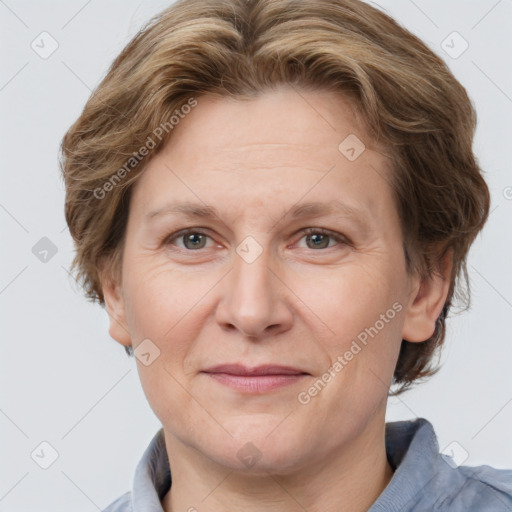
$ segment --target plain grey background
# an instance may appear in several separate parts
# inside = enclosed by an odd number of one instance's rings
[[[1,438],[0,511],[94,511],[103,508],[131,487],[135,465],[160,425],[147,403],[139,382],[135,362],[109,337],[107,316],[100,306],[88,303],[68,273],[74,250],[63,216],[64,192],[57,161],[60,140],[71,123],[78,117],[90,93],[104,75],[109,64],[146,20],[173,2],[166,1],[112,0],[23,1],[0,0],[1,57],[0,96],[2,183],[0,190],[0,221],[3,234],[0,297],[2,334],[0,420]],[[511,0],[382,0],[377,3],[444,58],[468,92],[477,109],[479,122],[474,147],[492,193],[492,211],[487,226],[470,253],[469,268],[473,297],[471,310],[449,320],[443,370],[428,382],[398,398],[390,399],[388,417],[390,421],[421,416],[431,420],[437,432],[441,450],[448,448],[459,462],[512,468],[512,383],[511,360],[512,276],[510,271],[512,204],[512,175],[509,159],[512,113],[511,32],[512,4]],[[58,457],[46,470],[41,467]]]

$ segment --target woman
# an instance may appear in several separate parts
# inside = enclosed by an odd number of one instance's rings
[[[66,217],[78,251],[74,263],[87,295],[107,307],[111,336],[135,356],[143,389],[162,426],[137,467],[133,490],[108,507],[106,511],[345,510],[355,511],[510,510],[512,506],[512,471],[460,466],[440,455],[432,425],[424,419],[385,425],[386,400],[392,383],[401,391],[435,371],[430,359],[445,339],[445,321],[460,278],[465,278],[467,251],[489,215],[489,193],[472,150],[476,116],[466,92],[439,57],[385,14],[358,0],[259,0],[181,0],[152,21],[123,50],[63,141],[62,169],[66,184]]]

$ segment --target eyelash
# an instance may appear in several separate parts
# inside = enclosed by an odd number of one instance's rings
[[[349,240],[341,234],[322,228],[306,228],[301,231],[303,235],[299,240],[308,235],[317,234],[328,236],[333,239],[339,244],[347,246],[351,244]],[[165,245],[171,245],[171,242],[189,234],[198,234],[211,239],[211,236],[200,228],[187,228],[171,234],[165,237],[161,242]],[[202,249],[192,250],[179,248],[177,249],[192,253],[193,252],[198,252]],[[322,250],[334,248],[332,247],[327,247]]]

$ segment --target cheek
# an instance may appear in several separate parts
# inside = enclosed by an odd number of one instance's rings
[[[209,282],[190,276],[169,268],[168,264],[145,261],[134,265],[134,261],[126,267],[124,285],[126,292],[125,302],[127,320],[134,344],[135,351],[142,340],[149,339],[155,344],[160,354],[147,366],[137,359],[137,369],[144,393],[156,416],[165,424],[169,424],[169,416],[173,411],[187,409],[182,406],[190,402],[190,397],[184,389],[187,377],[183,373],[186,356],[198,335],[198,322],[191,321],[201,310],[200,298],[206,293]],[[186,425],[193,422],[184,412],[181,422]]]
[[[320,399],[315,401],[314,407],[320,407],[322,403],[333,403],[337,412],[332,414],[335,423],[345,415],[362,418],[385,399],[399,352],[403,319],[403,309],[401,290],[403,286],[401,275],[392,273],[390,265],[374,266],[355,266],[334,272],[317,287],[310,286],[311,281],[304,282],[302,291],[304,300],[328,328],[326,335],[317,338],[331,362],[331,369],[323,369],[327,373],[335,375]]]
[[[293,288],[297,295],[308,309],[314,313],[317,318],[317,324],[324,327],[326,338],[341,350],[350,341],[376,324],[378,330],[396,333],[400,331],[397,310],[401,308],[392,304],[402,301],[401,278],[398,274],[393,275],[387,265],[375,266],[349,265],[345,267],[331,270],[323,275],[317,272],[308,276],[304,275],[295,279]],[[383,321],[380,315],[384,315]]]
[[[172,335],[172,330],[182,330],[187,323],[182,321],[189,315],[194,314],[200,309],[201,298],[216,284],[213,276],[205,274],[203,278],[199,276],[169,268],[169,263],[142,262],[138,265],[132,265],[126,269],[127,280],[125,280],[127,321],[133,334],[140,339],[144,337],[162,341]]]

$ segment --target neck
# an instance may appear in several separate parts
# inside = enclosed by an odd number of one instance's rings
[[[392,478],[393,471],[387,460],[385,448],[385,422],[381,421],[381,428],[369,430],[370,425],[356,438],[350,441],[350,446],[345,446],[325,457],[307,464],[295,472],[286,474],[272,473],[253,475],[239,472],[213,462],[191,448],[184,445],[165,430],[166,444],[171,467],[172,487],[163,499],[162,504],[165,512],[187,511],[220,512],[242,509],[247,512],[266,510],[273,512],[304,512],[327,512],[331,511],[358,512],[367,511],[376,500]]]

